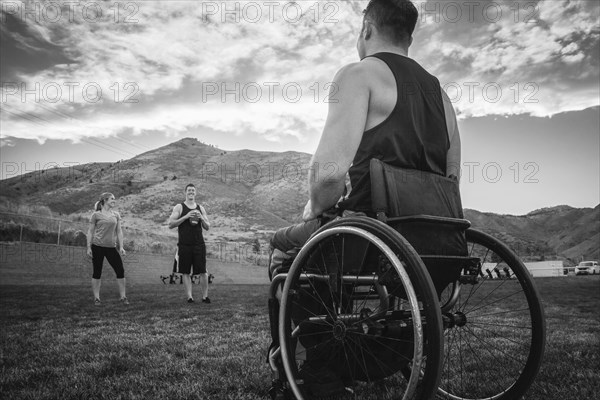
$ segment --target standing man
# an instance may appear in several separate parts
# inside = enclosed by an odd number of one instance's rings
[[[192,292],[192,283],[190,274],[199,275],[202,295],[202,302],[207,304],[211,302],[208,296],[208,279],[206,269],[206,250],[202,230],[209,230],[210,224],[205,209],[195,201],[196,193],[196,187],[192,184],[188,184],[185,189],[185,201],[175,206],[169,220],[169,229],[178,228],[178,250],[179,260],[177,264],[178,272],[182,274],[183,281],[188,303],[194,303]]]

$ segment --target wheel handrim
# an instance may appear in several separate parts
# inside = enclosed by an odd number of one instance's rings
[[[301,277],[302,272],[300,263],[310,256],[309,252],[318,243],[329,237],[336,235],[351,234],[366,238],[397,266],[397,272],[407,288],[406,293],[412,321],[413,321],[411,342],[413,358],[410,368],[412,372],[407,384],[403,398],[409,398],[414,392],[417,385],[422,362],[423,343],[421,319],[417,297],[406,272],[397,256],[379,239],[374,235],[361,229],[346,226],[332,228],[314,235],[301,250],[291,268],[282,293],[289,293]],[[344,358],[357,360],[360,356],[364,359],[375,357],[360,349],[387,346],[394,341],[389,338],[381,339],[369,334],[369,330],[375,328],[367,326],[372,316],[383,311],[376,309],[368,309],[366,299],[364,304],[358,304],[356,308],[352,310],[356,316],[347,315],[337,314],[333,311],[323,317],[324,330],[328,329],[325,325],[329,319],[336,322],[331,324],[331,335],[337,346],[333,346],[332,352],[341,351]],[[295,369],[296,361],[292,352],[291,345],[284,339],[291,334],[291,318],[286,315],[286,310],[289,310],[291,302],[287,296],[282,296],[280,320],[285,322],[280,325],[279,331],[284,368],[294,395],[299,399],[304,399],[303,393],[296,380],[299,372]],[[319,320],[314,320],[310,329],[318,329]],[[348,365],[359,365],[361,363],[348,361]]]

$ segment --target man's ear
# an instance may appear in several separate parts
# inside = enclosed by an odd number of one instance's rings
[[[368,40],[371,38],[373,26],[372,25],[368,20],[364,19],[363,22],[363,24],[361,34],[363,36],[364,40]]]

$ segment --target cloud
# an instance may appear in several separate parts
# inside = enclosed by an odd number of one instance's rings
[[[0,61],[0,67],[2,71],[2,81],[11,81],[17,78],[17,73],[32,73],[62,63],[69,62],[70,58],[61,46],[53,42],[47,28],[37,23],[28,24],[16,15],[11,14],[8,5],[15,4],[7,2],[2,4],[0,11],[0,45],[2,49],[2,57]]]
[[[456,15],[449,7],[445,12],[443,2],[420,2],[421,10],[435,10],[434,4],[438,5],[437,13],[424,13],[425,19],[417,31],[413,54],[423,65],[430,67],[439,78],[441,83],[454,93],[455,105],[462,117],[493,115],[530,114],[534,116],[549,116],[562,112],[583,109],[597,105],[600,94],[597,83],[599,76],[597,64],[597,48],[600,42],[600,33],[597,27],[600,7],[597,2],[584,1],[496,2],[453,2],[462,5],[462,18],[455,22]]]
[[[0,148],[5,147],[13,147],[15,146],[15,142],[14,139],[10,138],[0,137]]]
[[[81,4],[68,11],[64,5],[61,19],[50,21],[17,13],[11,14],[15,49],[20,43],[45,44],[66,56],[61,60],[30,67],[31,61],[15,65],[14,84],[2,86],[2,136],[33,138],[74,138],[115,135],[124,130],[182,132],[201,127],[245,137],[253,135],[270,141],[307,140],[321,133],[327,110],[327,84],[342,65],[356,60],[355,43],[366,1],[288,2],[261,3],[257,2],[145,2],[118,3],[118,16],[109,3],[96,3],[102,13],[89,9],[86,15]],[[445,2],[417,2],[422,14],[410,54],[439,78],[448,91],[462,117],[491,115],[526,114],[545,116],[598,105],[598,9],[597,2],[520,1],[480,2],[470,10],[461,2],[460,16]]]

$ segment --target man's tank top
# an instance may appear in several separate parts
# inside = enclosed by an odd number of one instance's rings
[[[189,218],[178,226],[178,245],[204,245],[204,240],[202,230],[202,225],[200,220],[197,225],[192,225]],[[188,213],[192,210],[186,206],[185,203],[181,203],[182,207],[182,212],[180,218]],[[200,206],[196,205],[196,210],[200,211]]]
[[[387,119],[380,124],[364,132],[352,165],[349,170],[350,185],[347,189],[345,198],[339,204],[341,209],[371,213],[371,187],[369,167],[371,158],[375,158],[393,166],[435,173],[444,176],[446,175],[446,158],[449,147],[449,142],[441,89],[438,79],[430,74],[415,61],[407,57],[391,53],[378,53],[371,56],[380,59],[386,63],[395,77],[397,89],[397,101],[394,109]]]

